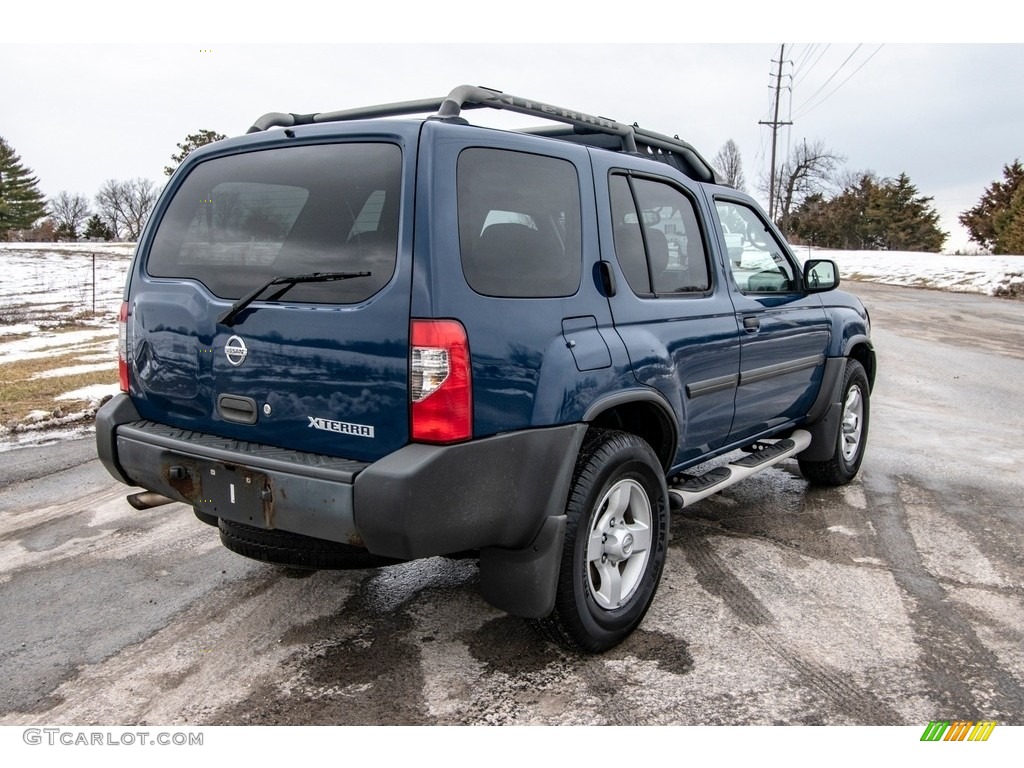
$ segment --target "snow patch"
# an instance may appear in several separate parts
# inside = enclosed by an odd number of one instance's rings
[[[1024,296],[1024,256],[958,255],[889,251],[845,251],[800,247],[795,247],[795,251],[801,259],[814,258],[828,258],[837,262],[842,278],[851,280],[999,296]]]
[[[84,416],[75,424],[69,427],[55,428],[49,424],[34,430],[22,429],[16,432],[0,427],[0,453],[23,447],[36,447],[52,445],[72,439],[78,439],[94,432],[94,425],[92,421],[95,411],[90,415]]]
[[[108,359],[104,362],[69,366],[43,371],[33,375],[31,379],[37,379],[52,378],[77,375],[108,370],[116,370],[117,366],[115,361]]]
[[[120,390],[119,384],[115,382],[111,384],[95,384],[84,387],[56,396],[55,400],[73,400],[92,401],[97,404],[105,398],[117,394]]]
[[[38,332],[26,338],[0,343],[0,363],[10,363],[27,360],[58,356],[63,353],[76,351],[79,347],[83,353],[98,354],[109,347],[116,355],[116,328],[110,327],[57,333],[51,332]]]

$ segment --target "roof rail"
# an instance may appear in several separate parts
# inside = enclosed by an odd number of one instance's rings
[[[712,166],[687,142],[606,118],[523,98],[485,87],[463,85],[455,88],[445,97],[432,98],[314,114],[268,113],[257,119],[246,133],[260,132],[272,127],[289,127],[298,125],[428,113],[435,113],[427,119],[466,123],[461,114],[464,109],[491,108],[526,114],[572,126],[572,133],[564,129],[534,129],[525,132],[559,138],[581,137],[596,134],[619,137],[621,151],[646,156],[671,165],[692,178],[706,182],[715,182],[719,180]]]

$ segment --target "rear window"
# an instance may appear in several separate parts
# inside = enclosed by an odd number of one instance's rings
[[[462,151],[458,163],[458,207],[461,259],[467,283],[476,292],[487,296],[534,298],[566,296],[576,293],[580,284],[582,265],[579,180],[573,163],[560,159],[504,150],[473,148]]]
[[[401,151],[395,144],[355,143],[273,149],[213,159],[196,166],[180,187],[160,223],[149,256],[147,271],[151,276],[196,279],[220,298],[237,299],[273,277],[301,275],[314,272],[369,271],[371,276],[333,282],[295,285],[287,294],[287,301],[322,303],[352,303],[365,300],[383,288],[392,277],[396,265],[401,173]]]

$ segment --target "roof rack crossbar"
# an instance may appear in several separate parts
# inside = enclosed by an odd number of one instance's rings
[[[508,94],[501,91],[480,86],[461,85],[452,90],[446,97],[432,98],[314,114],[268,113],[262,116],[248,129],[248,133],[260,132],[272,127],[290,127],[298,125],[428,113],[435,113],[427,119],[453,122],[460,121],[461,112],[467,109],[490,108],[516,112],[570,125],[579,133],[602,133],[620,137],[623,152],[645,154],[638,149],[638,144],[677,155],[690,173],[703,181],[716,181],[716,173],[707,161],[687,142],[606,118]]]
[[[633,127],[614,120],[519,97],[492,89],[476,86],[463,85],[454,89],[444,101],[434,119],[447,120],[458,118],[462,109],[477,107],[487,107],[520,113],[569,124],[584,130],[595,131],[620,136],[622,141],[624,151],[635,152],[636,148]]]
[[[291,127],[296,125],[366,119],[436,112],[444,101],[443,97],[432,98],[328,112],[300,115],[301,114],[273,112],[265,114],[256,120],[246,133],[260,132],[273,127]]]

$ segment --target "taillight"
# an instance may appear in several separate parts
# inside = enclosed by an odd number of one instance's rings
[[[128,365],[127,361],[128,355],[128,334],[127,330],[128,310],[128,302],[123,302],[121,306],[119,315],[118,338],[118,369],[120,390],[125,393],[129,392],[129,388]]]
[[[414,441],[434,443],[449,443],[467,440],[472,436],[472,395],[468,341],[465,330],[459,322],[451,320],[411,320],[410,374],[411,436]]]

